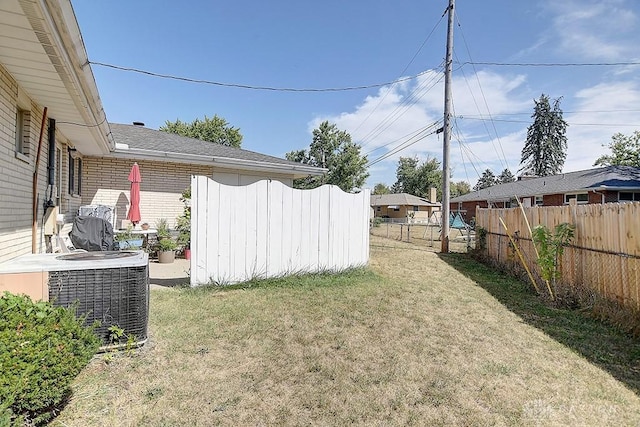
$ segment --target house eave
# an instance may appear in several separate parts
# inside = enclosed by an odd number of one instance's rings
[[[205,165],[227,169],[237,169],[249,171],[262,172],[280,173],[293,175],[294,178],[301,178],[309,176],[319,176],[325,173],[327,169],[308,166],[303,164],[295,165],[281,164],[241,159],[171,152],[166,152],[151,150],[116,147],[109,157],[143,160],[170,162],[176,163]]]
[[[57,120],[57,129],[83,154],[106,154],[116,146],[109,137],[109,128],[89,63],[76,18],[69,0],[48,1],[44,0],[9,0],[1,6],[3,10],[10,10],[12,15],[11,24],[6,23],[0,24],[0,35],[6,39],[0,50],[0,61],[24,93],[37,104],[48,109],[48,117]],[[14,33],[19,34],[19,38],[11,38]]]

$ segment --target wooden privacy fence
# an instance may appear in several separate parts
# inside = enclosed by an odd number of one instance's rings
[[[575,236],[570,245],[566,247],[561,262],[562,277],[560,282],[569,287],[583,287],[590,288],[601,296],[634,308],[640,308],[640,203],[611,204],[597,204],[523,208],[524,212],[532,228],[542,223],[552,231],[556,225],[566,222],[575,225]],[[476,209],[476,225],[486,231],[486,244],[477,239],[476,246],[484,245],[482,249],[490,259],[505,267],[514,267],[519,262],[510,245],[509,238],[500,222],[499,217],[504,220],[510,233],[516,233],[516,239],[527,263],[540,276],[533,244],[521,209]]]
[[[191,286],[209,283],[236,283],[255,278],[276,277],[299,272],[338,271],[368,264],[369,255],[369,234],[370,190],[365,190],[358,194],[347,194],[337,187],[326,185],[313,190],[296,190],[277,181],[265,180],[246,186],[227,186],[202,176],[194,176],[192,180],[191,222],[192,230]]]

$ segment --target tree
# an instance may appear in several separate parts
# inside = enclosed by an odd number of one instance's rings
[[[294,180],[294,188],[309,189],[318,187],[324,184],[338,185],[344,192],[351,192],[355,188],[362,187],[369,175],[367,171],[367,157],[361,154],[361,147],[351,141],[351,137],[347,132],[339,130],[335,124],[325,121],[320,124],[319,128],[314,129],[312,142],[308,150],[298,150],[287,153],[286,158],[291,161],[298,162],[312,166],[328,168],[328,172],[321,176],[312,176]]]
[[[501,173],[496,179],[496,183],[499,184],[514,182],[516,181],[516,179],[509,169],[505,168]]]
[[[461,181],[457,182],[452,182],[450,185],[450,193],[451,197],[457,197],[471,192],[471,187],[469,183],[465,181]]]
[[[160,131],[181,135],[182,136],[194,138],[236,148],[240,148],[243,137],[238,128],[234,128],[223,118],[214,115],[213,119],[205,116],[204,120],[196,119],[190,123],[183,122],[178,119],[174,122],[166,121],[164,125],[159,128]]]
[[[634,135],[626,136],[620,133],[617,133],[612,136],[612,141],[608,144],[608,148],[612,151],[610,155],[604,155],[600,157],[595,161],[594,166],[608,166],[612,165],[623,166],[629,166],[640,167],[640,131],[636,131],[632,134]]]
[[[393,185],[391,189],[393,193],[408,193],[420,197],[429,197],[429,188],[434,187],[438,188],[438,198],[441,198],[441,191],[442,173],[439,162],[434,158],[428,158],[420,164],[418,158],[400,157],[396,172],[397,181]]]
[[[534,100],[535,104],[533,116],[534,122],[528,127],[526,142],[522,152],[520,171],[538,176],[547,176],[559,173],[562,169],[566,157],[567,143],[566,132],[567,124],[564,120],[562,111],[560,107],[560,98],[553,100],[553,106],[550,105],[548,96],[542,94],[539,100]]]
[[[379,183],[374,186],[372,193],[372,194],[376,195],[389,194],[391,193],[391,189],[385,184],[383,183]]]
[[[481,176],[476,184],[473,188],[476,191],[493,186],[497,183],[496,178],[494,174],[490,169],[486,169]]]

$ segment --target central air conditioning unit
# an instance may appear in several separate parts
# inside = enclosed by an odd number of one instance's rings
[[[55,305],[67,307],[75,305],[77,316],[86,316],[85,324],[90,325],[97,321],[101,324],[95,331],[105,346],[111,345],[109,328],[113,326],[123,329],[126,337],[132,337],[132,342],[138,345],[144,344],[148,338],[149,295],[148,254],[141,251],[105,251],[101,252],[82,252],[67,254],[39,254],[22,256],[0,265],[0,290],[8,290],[14,293],[25,293],[34,299],[49,300]]]

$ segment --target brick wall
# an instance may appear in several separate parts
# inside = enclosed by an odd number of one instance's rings
[[[148,222],[153,229],[157,220],[161,218],[167,219],[170,228],[174,228],[176,218],[182,214],[184,205],[180,200],[181,193],[190,185],[191,175],[201,175],[211,177],[215,175],[225,176],[228,182],[234,176],[233,183],[245,184],[266,178],[277,179],[289,184],[292,180],[284,175],[251,175],[232,170],[216,168],[206,165],[194,165],[146,160],[138,160],[142,181],[140,186],[141,194],[140,210],[141,214],[141,222]],[[120,228],[121,220],[125,219],[130,205],[130,183],[127,178],[135,160],[104,157],[84,157],[83,163],[82,205],[99,204],[116,206],[118,220],[116,226]]]
[[[168,220],[170,227],[174,226],[175,218],[182,214],[184,204],[179,200],[183,190],[190,186],[190,178],[192,174],[210,176],[214,170],[211,166],[199,165],[188,165],[173,163],[142,160],[138,162],[142,179],[140,186],[141,194],[141,221],[149,223],[153,228],[157,219],[164,218]],[[130,183],[127,179],[134,160],[99,157],[85,157],[83,164],[83,178],[82,205],[99,204],[116,206],[117,210],[118,227],[121,220],[125,219],[130,205]]]

